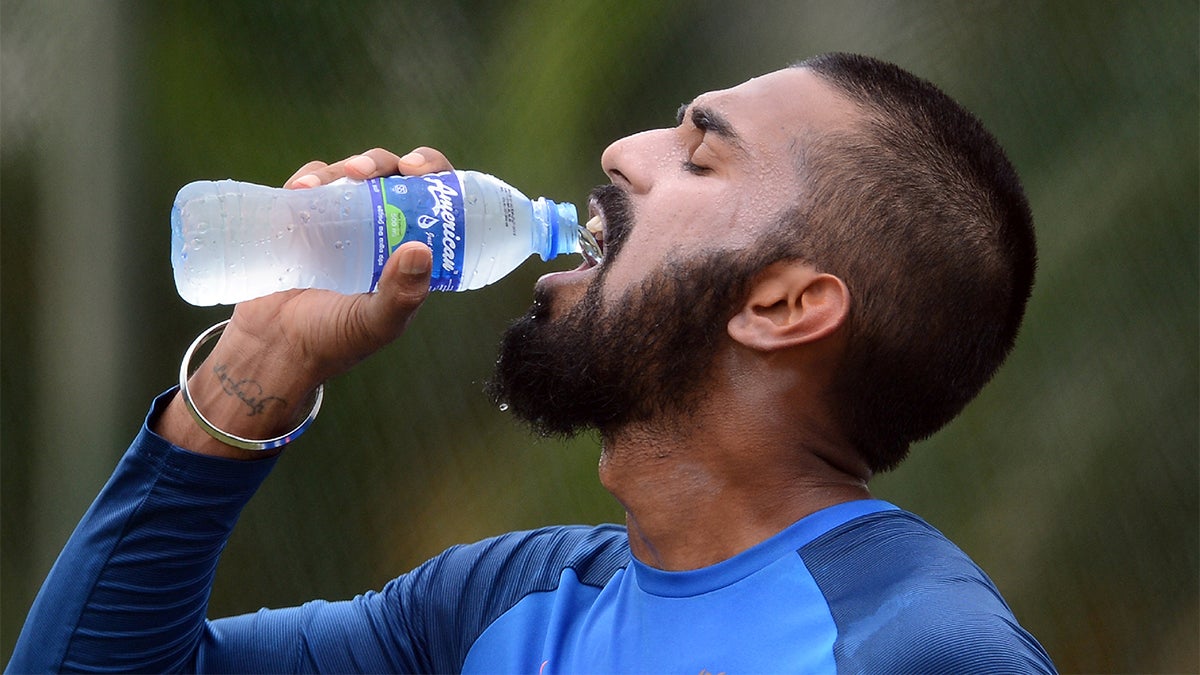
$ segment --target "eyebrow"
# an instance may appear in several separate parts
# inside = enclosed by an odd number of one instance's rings
[[[690,118],[693,125],[705,133],[710,132],[722,139],[730,145],[739,150],[745,149],[741,137],[726,117],[714,109],[701,105],[696,105],[691,108]],[[689,104],[684,102],[677,111],[677,124],[682,124],[688,112]]]

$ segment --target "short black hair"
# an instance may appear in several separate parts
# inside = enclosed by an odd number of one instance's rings
[[[1031,212],[1017,174],[998,142],[972,114],[932,84],[892,64],[861,55],[834,53],[811,58],[794,65],[812,71],[865,114],[854,131],[821,136],[801,151],[800,164],[805,195],[791,231],[799,257],[845,281],[852,298],[845,353],[827,395],[840,428],[875,472],[889,470],[903,460],[913,442],[926,438],[954,418],[991,378],[1013,347],[1035,277],[1036,247]]]

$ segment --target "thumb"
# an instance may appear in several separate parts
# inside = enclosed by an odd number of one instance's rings
[[[421,242],[405,242],[388,259],[382,272],[376,291],[371,298],[372,322],[383,332],[395,337],[403,330],[429,293],[430,277],[432,265],[432,251]]]

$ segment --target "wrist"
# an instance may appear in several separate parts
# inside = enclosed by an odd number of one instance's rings
[[[272,453],[301,434],[315,418],[320,406],[323,388],[303,376],[303,369],[271,350],[261,341],[232,331],[222,336],[228,322],[222,322],[203,332],[186,351],[180,370],[180,389],[159,423],[157,431],[174,444],[200,453],[242,458],[261,458],[264,453]],[[194,366],[207,342],[222,337],[199,366]]]

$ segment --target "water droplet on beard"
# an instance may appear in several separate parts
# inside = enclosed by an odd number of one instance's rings
[[[505,403],[501,403],[499,406],[499,410],[502,412],[506,412],[509,408],[509,404]]]

